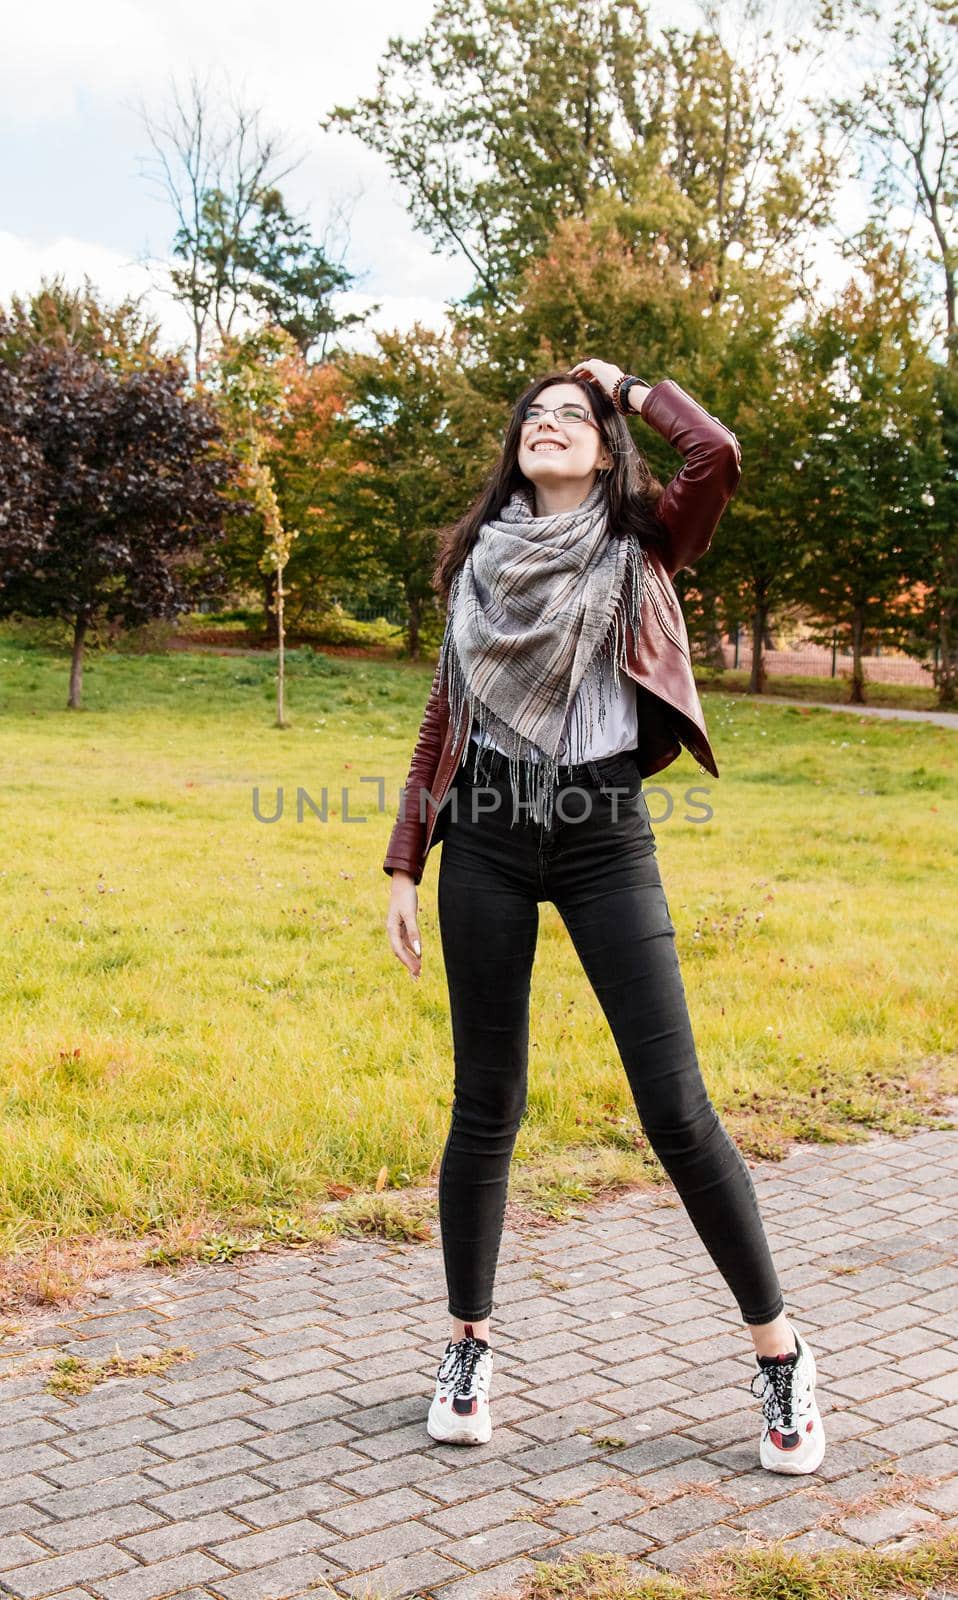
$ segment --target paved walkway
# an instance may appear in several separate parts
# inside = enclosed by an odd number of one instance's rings
[[[497,1290],[493,1442],[474,1448],[434,1445],[423,1426],[446,1329],[440,1246],[342,1242],[321,1253],[250,1256],[237,1265],[117,1278],[82,1311],[47,1319],[33,1329],[32,1352],[102,1358],[189,1344],[196,1358],[161,1377],[114,1379],[73,1401],[47,1395],[42,1371],[0,1381],[0,1592],[26,1600],[289,1599],[314,1593],[418,1595],[467,1600],[507,1591],[540,1560],[589,1549],[622,1553],[640,1571],[676,1571],[700,1552],[783,1537],[802,1550],[887,1544],[958,1524],[958,1131],[839,1147],[798,1147],[785,1162],[754,1171],[792,1313],[816,1347],[830,1452],[814,1479],[787,1480],[757,1467],[758,1407],[747,1390],[754,1363],[731,1300],[670,1191],[634,1193],[535,1235],[505,1232]],[[32,1345],[21,1336],[0,1346],[5,1363],[22,1362]]]
[[[742,696],[750,705],[759,706],[764,703],[797,707],[803,709],[821,709],[883,719],[933,723],[958,732],[958,712],[950,712],[928,709],[914,709],[868,705],[859,706],[847,703],[821,702],[807,701],[792,697],[763,694],[759,696]]]

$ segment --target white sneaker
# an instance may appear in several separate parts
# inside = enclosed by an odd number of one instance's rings
[[[427,1432],[436,1441],[469,1444],[480,1444],[490,1441],[492,1429],[489,1395],[492,1373],[493,1355],[487,1341],[467,1336],[460,1341],[448,1342],[438,1370],[435,1395],[427,1417]]]
[[[799,1475],[814,1472],[821,1463],[825,1452],[825,1433],[815,1396],[816,1368],[814,1356],[808,1344],[795,1333],[797,1354],[779,1357],[758,1357],[759,1370],[752,1379],[752,1393],[762,1400],[763,1426],[760,1442],[760,1461],[763,1468],[779,1473]],[[757,1393],[754,1387],[757,1378],[762,1388]]]

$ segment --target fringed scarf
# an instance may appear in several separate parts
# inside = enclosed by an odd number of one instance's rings
[[[440,685],[445,680],[456,739],[475,719],[508,754],[514,818],[518,816],[520,775],[526,776],[533,816],[550,826],[557,782],[557,750],[570,716],[579,734],[584,719],[590,737],[596,714],[600,730],[604,725],[609,662],[625,667],[627,625],[638,631],[645,586],[643,551],[635,536],[610,537],[603,484],[599,478],[586,498],[576,509],[537,517],[528,491],[516,489],[498,517],[486,523],[452,582],[440,658]],[[467,761],[471,742],[467,737],[461,764]]]

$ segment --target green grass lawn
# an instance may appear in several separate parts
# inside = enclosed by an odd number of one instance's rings
[[[304,650],[290,656],[289,729],[275,729],[272,657],[97,654],[86,669],[84,712],[66,712],[66,658],[0,635],[2,898],[3,1131],[0,1140],[0,1247],[11,1253],[96,1232],[129,1239],[258,1224],[278,1214],[304,1216],[335,1193],[426,1189],[434,1178],[448,1124],[452,1077],[448,1005],[435,915],[438,845],[419,891],[425,962],[418,986],[390,953],[384,927],[391,882],[380,868],[433,668],[326,657]],[[684,754],[649,797],[654,819],[670,795],[675,812],[656,827],[660,856],[704,1072],[730,1127],[750,1154],[775,1154],[789,1137],[849,1138],[865,1127],[898,1129],[935,1115],[937,1093],[958,1088],[958,887],[956,870],[958,739],[945,729],[713,695],[704,701],[722,778],[714,780]],[[544,904],[533,988],[529,1110],[517,1145],[512,1197],[553,1214],[606,1186],[656,1175],[610,1034],[554,907]],[[686,787],[703,786],[714,814],[706,824],[683,820]],[[326,785],[330,816],[296,818],[297,786],[319,804]],[[285,815],[268,825],[253,816],[254,785],[266,817],[283,787]]]

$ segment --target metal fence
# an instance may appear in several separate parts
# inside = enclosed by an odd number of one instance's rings
[[[839,644],[836,637],[830,647],[806,642],[791,648],[766,647],[763,653],[763,668],[769,676],[796,675],[834,679],[851,676],[853,652]],[[880,651],[862,658],[863,670],[868,681],[933,687],[938,653],[924,661],[893,651]],[[383,619],[392,626],[401,627],[408,622],[408,610],[394,597],[384,597],[380,604],[366,596],[353,601],[346,593],[332,597],[332,604],[339,604],[350,618],[359,622],[373,622]],[[721,649],[726,668],[750,671],[752,664],[751,635],[741,628],[736,636],[723,639]],[[703,665],[707,658],[704,644],[693,638],[690,642],[693,661]]]
[[[807,643],[791,648],[766,648],[763,652],[763,668],[769,676],[798,675],[827,678],[850,677],[852,670],[852,651],[840,646],[836,640],[830,647]],[[861,658],[866,681],[933,686],[937,660],[934,656],[924,662],[898,652],[884,651]],[[722,651],[726,668],[750,671],[752,664],[752,638],[740,632],[738,638],[723,640]],[[705,652],[692,644],[693,660],[705,661]]]

